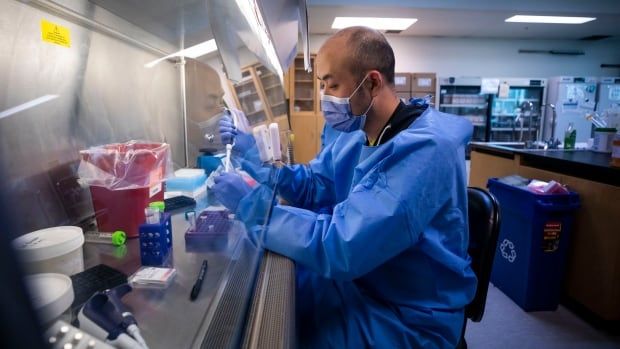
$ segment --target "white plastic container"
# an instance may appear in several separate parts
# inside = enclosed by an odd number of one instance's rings
[[[72,275],[84,270],[83,250],[84,236],[81,228],[72,226],[59,226],[40,230],[29,233],[19,237],[13,241],[13,246],[17,251],[26,271],[31,274],[38,273],[59,273],[67,275]]]
[[[614,137],[616,133],[616,129],[612,128],[596,128],[594,131],[594,137],[593,144],[591,149],[596,152],[611,153],[612,151],[612,144]]]
[[[58,319],[70,306],[74,299],[74,294],[71,279],[66,275],[51,273],[44,273],[31,275],[25,277],[25,282],[30,292],[31,300],[34,307],[39,315],[41,321],[45,324],[51,323]]]

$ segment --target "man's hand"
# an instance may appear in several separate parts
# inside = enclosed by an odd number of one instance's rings
[[[251,188],[243,179],[240,175],[233,173],[223,173],[219,176],[214,178],[215,185],[211,188],[216,198],[227,208],[234,214],[237,210],[238,205],[242,198],[251,192]]]

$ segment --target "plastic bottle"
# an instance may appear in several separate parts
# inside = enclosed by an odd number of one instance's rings
[[[573,125],[573,123],[569,123],[569,124],[566,130],[564,140],[564,149],[575,149],[576,135],[576,130]]]
[[[611,165],[615,167],[620,167],[620,130],[618,130],[613,139],[612,144],[612,156]]]

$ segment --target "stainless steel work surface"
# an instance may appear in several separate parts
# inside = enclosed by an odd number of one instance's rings
[[[177,274],[171,285],[165,289],[135,289],[122,299],[134,314],[145,339],[150,348],[184,348],[209,346],[210,341],[226,346],[235,346],[241,338],[245,316],[258,266],[260,253],[245,237],[245,231],[241,222],[235,221],[225,239],[221,238],[197,249],[186,246],[184,235],[188,225],[182,213],[172,216],[173,238],[173,247],[169,264],[177,270]],[[141,268],[138,239],[130,239],[127,244],[126,249],[109,245],[85,243],[84,248],[86,268],[102,263],[118,269],[129,276]],[[208,260],[208,268],[201,292],[195,301],[190,301],[189,296],[204,258]]]

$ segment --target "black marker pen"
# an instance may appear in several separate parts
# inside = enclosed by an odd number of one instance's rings
[[[195,300],[200,292],[202,284],[206,274],[207,268],[207,260],[205,259],[202,264],[201,268],[195,283],[191,291],[190,298],[191,301]]]

